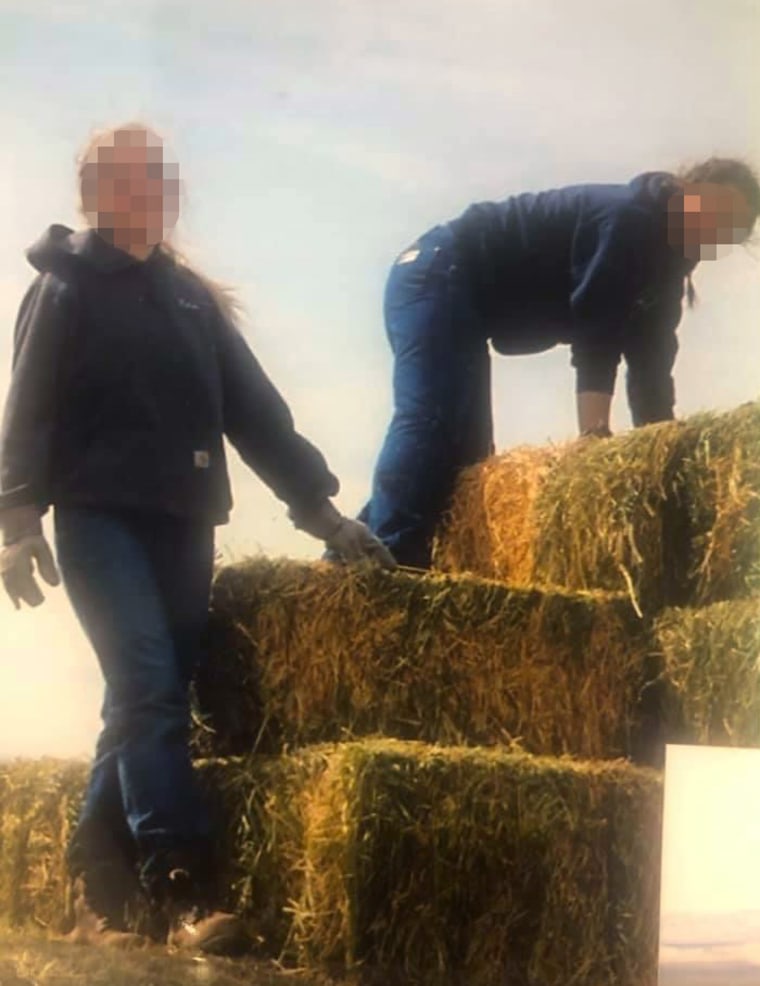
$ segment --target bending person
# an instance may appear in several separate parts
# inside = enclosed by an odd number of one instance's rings
[[[673,369],[684,289],[693,303],[692,272],[699,259],[715,258],[717,245],[743,241],[750,235],[760,208],[760,187],[753,171],[740,161],[713,158],[677,177],[665,172],[646,172],[627,184],[580,185],[472,205],[460,217],[431,229],[398,257],[387,281],[384,308],[386,329],[394,357],[394,414],[374,471],[371,498],[360,516],[403,565],[429,568],[434,531],[449,502],[459,471],[493,452],[489,343],[503,355],[536,353],[568,343],[576,372],[578,425],[581,435],[609,435],[610,404],[621,356],[627,362],[627,397],[635,426],[674,417]]]

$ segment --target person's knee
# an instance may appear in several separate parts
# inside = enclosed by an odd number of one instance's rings
[[[107,726],[115,747],[121,748],[125,742],[132,743],[136,741],[148,743],[171,736],[175,738],[185,737],[189,733],[190,719],[189,697],[185,688],[177,681],[153,683],[124,697],[121,701],[114,702]]]

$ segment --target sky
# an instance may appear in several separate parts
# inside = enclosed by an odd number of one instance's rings
[[[268,2],[144,0],[0,0],[0,201],[6,234],[0,239],[0,402],[8,384],[13,324],[21,296],[33,275],[23,251],[53,221],[78,226],[73,158],[93,128],[140,117],[167,136],[187,188],[177,241],[205,272],[236,287],[246,309],[245,336],[292,408],[298,428],[320,448],[343,483],[337,506],[351,514],[363,504],[391,409],[391,363],[380,312],[383,286],[392,259],[428,227],[461,213],[471,202],[581,181],[626,181],[645,169],[672,169],[715,153],[740,156],[760,165],[759,92],[756,63],[760,16],[755,0],[573,0],[384,0],[272,0]],[[94,659],[61,590],[56,588],[39,611],[0,609],[0,755],[89,755],[97,732],[101,683]],[[702,302],[683,319],[676,377],[679,414],[731,406],[758,397],[760,247],[700,265],[694,278]],[[546,355],[494,359],[495,430],[498,448],[563,440],[575,434],[573,381],[568,352],[563,346]],[[232,454],[231,470],[236,502],[232,523],[218,531],[218,545],[229,559],[258,551],[307,558],[318,555],[321,545],[291,528],[284,506]],[[622,386],[612,410],[615,429],[630,427]]]

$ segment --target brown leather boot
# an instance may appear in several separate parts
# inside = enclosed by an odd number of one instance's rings
[[[172,949],[188,950],[227,956],[242,954],[250,948],[251,942],[240,919],[231,913],[215,909],[186,869],[173,869],[168,873],[161,892],[162,908],[168,923],[167,945]]]
[[[74,879],[74,908],[75,922],[73,929],[65,936],[65,940],[73,944],[90,945],[126,949],[140,948],[148,945],[148,939],[125,928],[123,922],[112,908],[108,907],[103,894],[90,875],[82,874]]]

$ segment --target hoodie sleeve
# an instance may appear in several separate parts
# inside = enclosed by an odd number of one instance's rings
[[[580,222],[573,238],[571,254],[571,282],[570,305],[574,323],[573,338],[571,343],[572,363],[576,370],[576,388],[578,392],[593,391],[612,394],[622,353],[622,330],[642,283],[642,267],[647,251],[645,218],[637,210],[619,209],[613,213],[584,219]]]
[[[681,296],[674,293],[668,300],[659,302],[655,307],[633,319],[627,332],[623,352],[627,366],[627,395],[634,427],[661,421],[670,420],[674,418],[675,390],[672,372],[679,346],[676,330],[681,318]]]
[[[66,285],[50,273],[37,276],[22,300],[15,326],[10,387],[7,396],[0,435],[0,509],[24,505],[35,505],[44,511],[49,504],[51,452],[57,400],[57,380],[62,341],[66,334],[72,310],[72,297]]]
[[[267,376],[239,331],[227,318],[220,314],[218,318],[218,343],[223,394],[224,432],[244,461],[290,509],[293,518],[308,514],[339,490],[339,481],[330,471],[322,454],[306,439],[295,430],[293,418],[286,403]]]

